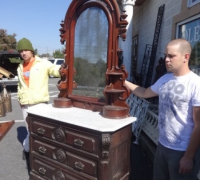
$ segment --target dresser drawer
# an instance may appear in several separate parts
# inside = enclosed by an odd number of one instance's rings
[[[87,136],[84,134],[74,133],[77,131],[72,132],[72,131],[65,130],[66,138],[67,145],[68,144],[72,146],[86,151],[89,152],[97,154],[98,144],[98,138],[94,136]]]
[[[34,139],[31,137],[31,141],[32,151],[33,151],[42,155],[48,157],[52,159],[55,159],[55,153],[57,150],[58,149],[54,146],[49,144],[47,144],[38,140]]]
[[[97,178],[96,177],[92,177],[87,175],[80,172],[79,172],[65,168],[65,169],[57,167],[52,164],[51,163],[42,161],[38,158],[34,156],[31,156],[32,167],[32,171],[31,173],[33,177],[39,176],[40,177],[46,179],[59,180],[57,179],[66,180],[97,180]]]
[[[94,162],[87,159],[85,159],[81,157],[77,156],[74,154],[67,152],[67,159],[68,163],[67,161],[68,166],[69,166],[78,171],[81,172],[88,174],[95,177],[97,176],[97,164]]]
[[[42,137],[48,138],[62,143],[66,143],[66,136],[64,130],[65,129],[60,126],[57,126],[53,124],[49,123],[48,124],[43,121],[38,120],[40,119],[31,118],[31,125],[32,123],[31,128],[33,129],[31,129],[33,133]]]
[[[75,153],[71,153],[68,149],[64,149],[59,147],[55,147],[55,146],[51,144],[47,144],[31,137],[32,149],[35,150],[31,153],[35,152],[42,155],[47,157],[53,160],[55,160],[59,163],[61,163],[70,167],[77,171],[82,172],[95,177],[97,176],[97,162],[89,159],[85,159],[83,155],[82,157],[76,155]]]
[[[53,145],[49,143],[47,144],[36,139],[33,139],[31,136],[31,143],[32,149],[33,151],[31,152],[35,152],[41,155],[45,156],[49,158],[57,161],[64,164],[67,164],[67,158],[66,151],[64,149],[57,147],[56,147]]]
[[[40,176],[44,178],[55,179],[55,176],[58,170],[57,168],[56,170],[56,168],[41,161],[37,159],[33,158],[32,164],[32,168],[33,172],[35,172],[40,175]]]
[[[84,133],[84,132],[73,130],[69,128],[55,125],[50,123],[47,124],[43,121],[38,120],[40,119],[31,118],[31,131],[35,134],[41,136],[39,137],[44,137],[55,141],[56,142],[63,143],[74,147],[75,148],[80,149],[84,151],[98,155],[98,147],[99,141],[98,136],[93,135]]]
[[[46,177],[45,179],[42,177],[32,172],[30,172],[30,176],[29,180],[46,180]]]
[[[59,128],[53,125],[49,124],[48,125],[39,120],[38,120],[34,118],[30,118],[31,122],[31,129],[34,134],[45,137],[52,139],[52,136],[55,128]]]

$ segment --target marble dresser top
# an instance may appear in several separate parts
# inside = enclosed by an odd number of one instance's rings
[[[69,124],[75,125],[86,128],[102,132],[113,132],[132,123],[132,122],[136,121],[136,117],[129,117],[122,119],[110,119],[102,117],[99,112],[95,112],[88,110],[73,107],[69,108],[56,108],[51,104],[39,104],[33,106],[28,109],[28,113],[31,114],[51,119],[59,121],[68,123]]]

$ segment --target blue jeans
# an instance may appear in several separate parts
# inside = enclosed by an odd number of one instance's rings
[[[170,149],[165,147],[159,143],[157,147],[156,153],[154,159],[154,166],[153,179],[156,180],[197,180],[197,175],[200,169],[200,147],[198,150],[196,154],[195,153],[193,168],[192,172],[183,175],[178,173],[179,169],[179,163],[185,152],[186,151],[179,151]]]

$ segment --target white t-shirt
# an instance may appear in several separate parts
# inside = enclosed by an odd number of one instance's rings
[[[183,76],[175,76],[171,73],[165,75],[160,78],[155,84],[151,86],[152,91],[153,91],[159,95],[159,116],[158,120],[159,134],[159,142],[164,146],[171,149],[183,151],[187,149],[191,135],[194,125],[193,117],[192,113],[193,109],[192,106],[200,106],[200,77],[191,71],[191,72]]]

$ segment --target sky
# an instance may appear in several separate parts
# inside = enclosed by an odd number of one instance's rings
[[[23,38],[27,38],[32,42],[33,48],[38,50],[38,54],[45,54],[47,53],[52,54],[56,50],[60,49],[61,50],[64,46],[60,42],[60,33],[59,29],[61,28],[60,24],[62,20],[64,20],[68,8],[72,0],[57,0],[59,1],[51,0],[9,0],[0,0],[1,7],[0,14],[0,29],[4,29],[7,30],[7,34],[12,35],[13,33],[17,34],[16,39],[18,41]]]

